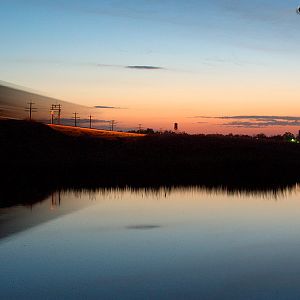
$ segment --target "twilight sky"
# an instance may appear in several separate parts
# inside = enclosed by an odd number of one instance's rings
[[[0,0],[1,45],[0,50],[0,79],[9,82],[31,88],[45,95],[89,106],[106,106],[119,108],[99,109],[101,119],[117,119],[121,128],[135,128],[140,123],[145,127],[171,129],[174,122],[178,122],[180,129],[190,132],[229,133],[250,133],[264,132],[269,134],[300,130],[300,94],[298,90],[300,74],[299,62],[300,48],[300,17],[295,11],[300,1],[282,0],[184,0],[118,0]]]

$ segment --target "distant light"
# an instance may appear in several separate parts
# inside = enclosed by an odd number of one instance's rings
[[[299,141],[297,139],[293,138],[288,141],[294,143],[299,143]]]

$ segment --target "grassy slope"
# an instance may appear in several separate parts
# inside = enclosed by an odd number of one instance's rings
[[[86,128],[58,125],[53,125],[49,124],[48,126],[54,129],[67,135],[76,136],[76,137],[83,136],[91,137],[112,138],[121,138],[136,137],[140,137],[144,136],[143,134],[139,134],[123,132],[114,131],[102,130]]]

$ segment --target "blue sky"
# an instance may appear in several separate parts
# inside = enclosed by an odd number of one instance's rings
[[[1,0],[0,21],[1,31],[0,64],[1,62],[0,79],[32,88],[51,96],[86,105],[106,105],[126,107],[128,116],[120,115],[115,116],[127,120],[138,113],[154,115],[168,122],[175,118],[183,119],[195,115],[253,114],[266,115],[268,106],[273,105],[270,114],[294,114],[295,109],[300,108],[296,102],[296,87],[300,73],[297,61],[300,53],[300,38],[299,34],[300,18],[294,11],[300,2],[287,0],[281,1],[251,0],[180,1],[174,0],[105,1],[97,0],[83,1]],[[129,68],[126,66],[155,66],[163,69]],[[253,103],[245,106],[244,97],[248,90],[252,98],[246,101]],[[289,107],[281,107],[283,99]],[[278,94],[273,92],[279,86]],[[220,99],[220,95],[224,95],[224,99]]]

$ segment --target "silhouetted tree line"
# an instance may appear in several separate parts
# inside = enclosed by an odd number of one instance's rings
[[[173,131],[169,130],[159,131],[155,131],[155,130],[151,128],[146,128],[148,129],[131,130],[127,132],[132,133],[149,134],[155,135],[168,134],[177,134]]]
[[[212,137],[219,138],[217,137],[241,138],[258,139],[283,141],[294,142],[300,141],[300,136],[298,135],[296,136],[290,132],[286,132],[282,135],[278,135],[268,136],[264,133],[260,133],[255,135],[235,134],[230,133],[230,134],[225,135],[221,134],[195,134],[192,136],[203,136]],[[133,133],[137,133],[151,135],[187,135],[187,133],[183,132],[177,132],[170,130],[158,131],[151,128],[146,128],[148,129],[132,130],[131,130],[127,132]]]

